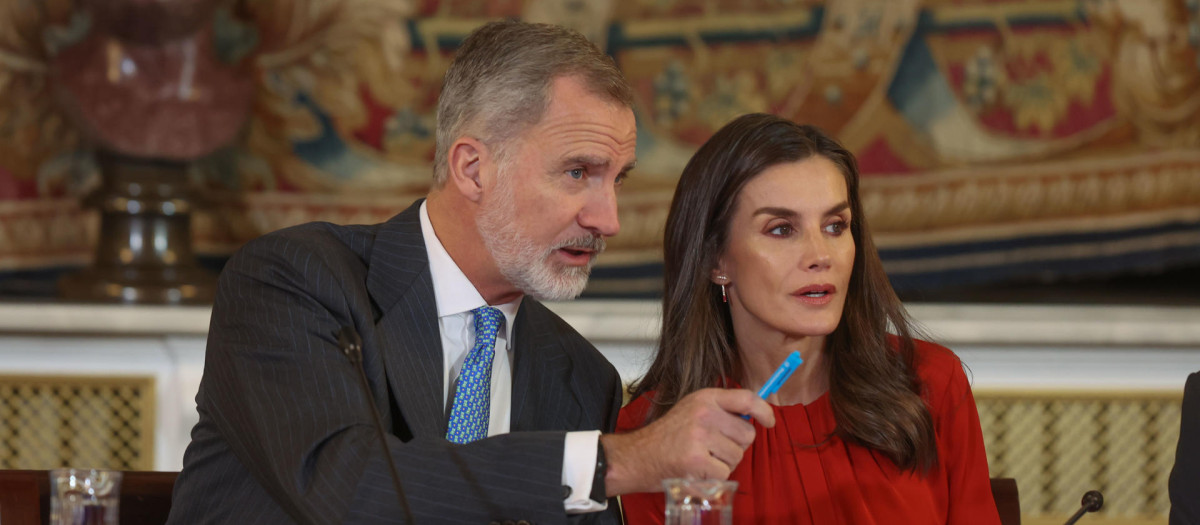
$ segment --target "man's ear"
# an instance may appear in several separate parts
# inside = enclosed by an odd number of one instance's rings
[[[478,202],[482,198],[484,186],[483,173],[483,167],[489,163],[491,159],[487,146],[477,139],[467,136],[462,136],[450,145],[448,152],[448,183],[467,199],[473,202]]]

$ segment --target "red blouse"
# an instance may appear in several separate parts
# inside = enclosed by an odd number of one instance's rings
[[[827,392],[809,405],[775,406],[776,427],[767,430],[756,424],[756,437],[729,478],[740,482],[734,501],[734,524],[783,523],[826,525],[912,524],[999,525],[1000,521],[990,487],[988,468],[978,414],[972,393],[959,359],[948,348],[918,340],[916,345],[918,373],[924,382],[924,397],[930,409],[936,435],[938,463],[926,476],[901,471],[884,454],[832,437],[819,447],[808,446],[822,441],[837,428]],[[665,497],[662,493],[627,494],[621,499],[628,524],[664,523]],[[620,411],[617,432],[625,432],[641,427],[650,404],[644,396],[634,400]]]

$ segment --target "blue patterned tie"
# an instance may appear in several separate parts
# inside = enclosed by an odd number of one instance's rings
[[[447,434],[447,439],[452,442],[462,444],[487,437],[490,406],[490,384],[495,342],[498,330],[504,318],[502,312],[494,307],[485,306],[474,310],[475,343],[473,348],[466,358],[460,372],[453,402]]]

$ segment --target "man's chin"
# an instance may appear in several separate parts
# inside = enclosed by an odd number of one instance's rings
[[[590,271],[590,265],[583,267],[571,267],[565,271],[559,269],[553,283],[540,282],[534,285],[526,293],[539,300],[550,301],[565,301],[574,299],[581,295],[585,289]]]

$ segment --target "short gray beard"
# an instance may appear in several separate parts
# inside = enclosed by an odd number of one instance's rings
[[[552,260],[555,251],[564,247],[577,247],[591,249],[597,255],[605,249],[605,240],[598,235],[584,236],[561,241],[548,248],[540,248],[535,241],[526,237],[518,228],[515,220],[518,216],[510,174],[506,168],[500,169],[499,178],[492,202],[482,206],[478,217],[477,226],[485,247],[493,258],[501,274],[508,282],[528,295],[540,300],[559,301],[574,299],[584,291],[596,256],[585,266],[579,267],[559,264]]]

